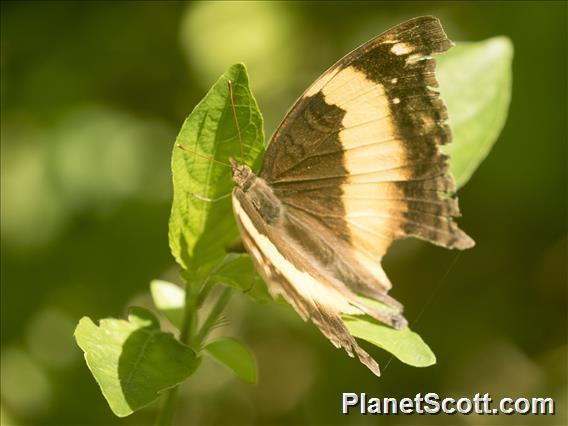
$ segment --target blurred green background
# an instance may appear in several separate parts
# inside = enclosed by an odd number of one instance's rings
[[[259,385],[242,384],[227,371],[208,361],[182,388],[178,415],[179,424],[207,425],[524,424],[566,425],[567,375],[567,180],[567,2],[528,2],[306,3],[46,2],[1,2],[1,179],[2,183],[1,302],[2,425],[139,425],[153,423],[157,404],[124,419],[114,418],[71,336],[79,317],[122,317],[128,304],[148,302],[148,283],[152,278],[177,276],[167,243],[167,223],[171,198],[169,158],[174,138],[184,118],[228,65],[242,60],[248,65],[253,88],[265,117],[269,136],[294,100],[321,72],[344,54],[394,24],[422,14],[438,15],[452,40],[478,40],[497,35],[510,36],[515,46],[513,97],[508,122],[491,154],[460,194],[463,227],[477,242],[477,247],[460,255],[415,241],[398,242],[386,260],[386,269],[395,285],[392,294],[406,305],[407,318],[437,354],[438,365],[421,370],[404,365],[382,352],[366,345],[383,366],[384,376],[378,380],[366,368],[329,344],[312,325],[306,325],[291,310],[281,306],[255,305],[243,296],[234,297],[226,314],[229,324],[223,332],[240,337],[252,347],[260,367]],[[395,416],[380,418],[340,414],[341,392],[366,392],[372,396],[411,397],[419,391],[461,396],[488,392],[493,396],[555,397],[558,411],[555,417]]]

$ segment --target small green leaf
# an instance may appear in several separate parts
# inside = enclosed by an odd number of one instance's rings
[[[412,331],[408,327],[398,330],[388,326],[381,324],[366,316],[345,316],[343,319],[348,329],[353,336],[367,341],[391,353],[401,361],[409,365],[417,367],[425,367],[430,366],[436,363],[435,355],[418,334]]]
[[[230,168],[213,161],[209,157],[227,164],[230,157],[240,160],[240,144],[228,89],[228,82],[232,81],[234,99],[237,119],[243,144],[244,162],[255,170],[259,169],[264,147],[263,119],[248,84],[248,76],[243,64],[232,65],[215,84],[186,120],[176,140],[172,156],[172,167],[174,194],[169,226],[169,242],[172,253],[178,263],[193,276],[203,277],[225,257],[225,246],[239,236],[232,212],[230,195],[233,187]],[[196,152],[189,153],[178,148],[178,143]]]
[[[458,187],[465,185],[477,168],[486,157],[497,139],[506,121],[512,90],[512,69],[513,47],[511,41],[505,37],[496,37],[481,42],[471,43],[460,43],[438,58],[437,76],[440,84],[441,95],[448,108],[449,120],[453,133],[453,142],[443,147],[444,152],[450,156],[450,168]]]
[[[221,265],[215,270],[210,278],[214,283],[221,283],[240,290],[258,303],[265,303],[273,300],[268,291],[266,285],[262,279],[258,274],[250,258],[247,254],[228,253]]]
[[[128,321],[111,318],[100,320],[98,327],[87,316],[81,319],[75,331],[75,339],[83,351],[88,366],[113,412],[120,417],[126,416],[155,400],[161,392],[182,382],[194,372],[199,363],[193,350],[177,341],[171,334],[160,331],[157,318],[148,310],[135,307],[130,309]]]
[[[136,306],[131,306],[133,307],[129,307],[128,317],[128,321],[139,328],[155,329],[159,329],[160,326],[159,321],[154,314],[150,311],[148,309]]]
[[[166,316],[171,323],[179,329],[181,326],[183,320],[185,300],[185,290],[176,285],[166,281],[158,280],[154,280],[150,283],[150,287],[153,301],[158,310]]]
[[[232,338],[222,338],[212,342],[205,346],[204,350],[212,356],[215,360],[231,369],[236,375],[246,382],[253,383],[257,383],[257,371],[256,362],[250,350],[240,342]]]

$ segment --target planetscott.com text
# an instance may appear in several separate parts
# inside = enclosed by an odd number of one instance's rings
[[[553,399],[548,397],[522,397],[514,398],[506,397],[495,400],[487,393],[483,394],[477,393],[470,397],[441,397],[436,393],[419,393],[412,397],[400,398],[378,397],[369,397],[364,393],[342,393],[342,414],[356,414],[386,415],[395,414],[448,414],[452,415],[459,414],[478,414],[493,415],[504,414],[509,415],[514,414],[553,415],[555,411],[555,403]]]

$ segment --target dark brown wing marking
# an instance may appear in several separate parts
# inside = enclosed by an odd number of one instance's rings
[[[286,205],[295,207],[317,219],[350,244],[364,268],[377,275],[377,288],[386,288],[390,286],[380,265],[382,257],[394,239],[415,236],[445,247],[463,249],[473,246],[473,241],[453,222],[452,217],[459,216],[458,201],[447,194],[455,190],[453,179],[448,173],[447,157],[441,153],[439,146],[451,140],[446,108],[434,88],[437,84],[434,74],[435,63],[431,56],[446,50],[452,45],[435,17],[420,17],[404,23],[375,38],[343,58],[320,77],[294,106],[275,134],[268,148],[261,176],[273,187],[276,195]]]

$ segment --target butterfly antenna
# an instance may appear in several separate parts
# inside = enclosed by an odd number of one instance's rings
[[[244,163],[244,154],[243,143],[240,130],[239,124],[237,118],[236,109],[234,100],[233,91],[232,81],[230,79],[228,82],[228,88],[231,105],[232,110],[235,123],[240,145],[241,163],[245,164]]]
[[[231,166],[230,164],[222,161],[220,161],[210,156],[205,155],[198,153],[192,149],[178,143],[176,146],[186,152],[193,154],[197,156],[217,163],[230,168]]]

